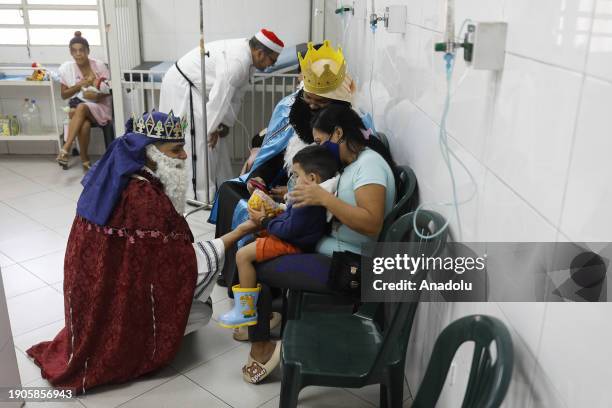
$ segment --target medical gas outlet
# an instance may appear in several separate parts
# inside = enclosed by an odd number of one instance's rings
[[[454,53],[457,48],[463,48],[464,59],[469,67],[479,70],[491,70],[495,71],[503,69],[505,59],[507,32],[507,23],[503,22],[479,22],[475,23],[468,23],[467,27],[467,31],[462,42],[441,42],[435,44],[435,52]]]
[[[383,22],[386,29],[389,33],[396,33],[403,34],[406,32],[407,16],[407,7],[402,5],[393,5],[385,8],[385,11],[383,15],[379,15],[374,12],[370,15],[370,27],[374,32],[377,28],[379,22]]]

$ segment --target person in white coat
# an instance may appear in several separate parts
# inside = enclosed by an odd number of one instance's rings
[[[192,183],[188,196],[204,202],[206,195],[206,176],[210,181],[209,198],[213,198],[217,187],[233,176],[229,151],[225,137],[234,124],[250,79],[254,69],[264,70],[275,63],[284,46],[282,42],[273,32],[263,29],[250,39],[233,39],[210,42],[205,45],[206,55],[205,65],[207,102],[206,106],[209,148],[209,171],[204,167],[205,141],[202,126],[202,108],[200,91],[202,87],[200,47],[196,47],[178,60],[168,71],[162,80],[159,110],[163,112],[173,111],[175,115],[188,118],[191,136],[186,138],[185,149],[188,155],[187,165]]]

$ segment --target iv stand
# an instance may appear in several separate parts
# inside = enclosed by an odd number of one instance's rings
[[[204,18],[203,14],[204,10],[203,4],[203,0],[199,0],[200,16],[200,46],[201,68],[201,102],[203,111],[202,116],[202,124],[204,131],[204,139],[205,143],[204,156],[204,166],[206,170],[206,178],[205,182],[206,190],[206,201],[202,202],[197,200],[188,199],[187,204],[198,207],[197,208],[188,212],[188,214],[202,210],[210,210],[212,207],[210,200],[209,156],[208,147],[208,137],[207,114],[207,110],[206,106],[207,100],[206,89],[205,56],[204,27]],[[194,145],[191,149],[195,149]],[[195,167],[192,171],[196,171]]]

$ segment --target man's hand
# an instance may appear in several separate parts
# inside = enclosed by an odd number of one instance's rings
[[[208,144],[211,149],[214,149],[219,139],[219,135],[220,136],[218,131],[217,131],[210,133],[208,137]]]
[[[249,192],[249,194],[251,194],[255,191],[256,187],[255,187],[249,182],[247,182],[247,189]],[[265,181],[260,177],[255,177],[251,179],[257,181],[260,183],[264,185],[266,185]]]
[[[259,210],[255,210],[249,207],[248,208],[249,218],[259,227],[261,227],[261,223],[262,219],[266,216],[266,213],[264,209]]]
[[[273,187],[270,191],[270,196],[276,201],[281,202],[285,202],[284,198],[285,194],[287,194],[288,190],[287,186],[276,186],[278,187]]]
[[[252,220],[250,219],[242,223],[236,228],[241,234],[245,235],[253,233],[258,231],[262,228],[259,226]]]

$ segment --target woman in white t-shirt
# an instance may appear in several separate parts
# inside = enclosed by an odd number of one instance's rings
[[[103,62],[89,57],[89,45],[86,39],[81,36],[81,32],[77,31],[69,44],[70,51],[73,61],[67,61],[60,66],[59,71],[61,86],[61,95],[63,99],[69,99],[70,119],[68,133],[65,137],[65,142],[57,158],[58,163],[65,168],[68,164],[69,152],[76,137],[78,137],[82,164],[85,170],[89,170],[91,164],[88,155],[90,132],[92,126],[104,126],[112,120],[112,113],[111,98],[109,93],[99,91],[100,84],[109,80],[110,74],[106,66]],[[93,88],[99,89],[94,92]]]

